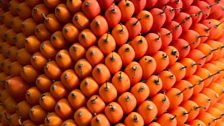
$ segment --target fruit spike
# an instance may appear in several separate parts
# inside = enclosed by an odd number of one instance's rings
[[[111,104],[107,105],[110,107],[110,110],[115,111],[116,109],[116,107]]]
[[[133,118],[133,120],[137,122],[138,120],[138,119],[137,115],[134,115]]]
[[[22,118],[20,115],[18,118],[18,122],[20,126],[22,126],[23,125]]]
[[[170,8],[170,11],[181,10],[183,9],[181,8]]]
[[[197,39],[204,37],[208,38],[210,36],[203,35],[205,36],[201,35],[203,36],[197,36]]]
[[[108,43],[108,37],[110,33],[108,31],[106,37],[104,40],[105,43]]]
[[[179,69],[182,70],[188,67],[186,66],[184,66]]]
[[[184,116],[189,114],[193,111],[192,107],[188,112],[183,112],[183,114]]]
[[[95,122],[100,122],[100,119],[97,115],[95,119],[97,121]]]
[[[175,119],[177,116],[178,115],[175,115],[171,118],[170,119],[171,121]]]
[[[129,95],[128,94],[125,98],[125,101],[128,102],[131,100]]]
[[[108,82],[106,80],[106,85],[104,89],[106,91],[107,91],[111,88],[108,86]]]
[[[179,95],[184,94],[182,93],[188,89],[189,88],[185,88],[180,92],[176,94]]]
[[[196,87],[198,85],[202,84],[203,81],[206,81],[202,79],[200,81],[192,86],[190,87],[192,88]]]
[[[204,106],[195,106],[194,109],[196,110],[202,108],[202,109],[206,109],[206,107]]]
[[[124,32],[124,28],[122,23],[120,23],[121,29],[119,31],[120,33]]]
[[[137,18],[137,19],[133,24],[133,26],[136,26],[141,19],[142,18]]]
[[[144,86],[140,86],[138,90],[138,92],[141,92],[145,90],[145,87]]]
[[[154,83],[157,85],[161,84],[160,83],[159,73],[160,74],[159,72],[157,75],[158,78],[154,80]]]
[[[132,77],[133,80],[135,78],[136,70],[137,70],[137,66],[132,66],[132,71],[133,69],[134,73]]]
[[[224,21],[223,21],[219,23],[214,26],[216,28],[218,28],[220,25],[224,23]]]
[[[163,93],[162,93],[164,97],[162,98],[162,102],[166,102],[167,100],[165,93],[167,92],[163,91]]]
[[[90,103],[95,104],[97,101],[98,97],[97,96],[89,101],[92,102]]]
[[[216,2],[216,3],[208,5],[208,8],[210,8],[214,6],[215,5],[220,4]]]
[[[45,22],[48,22],[49,20],[49,19],[45,14],[45,13],[40,14],[43,16]]]
[[[218,117],[212,120],[215,121],[221,119],[222,119],[222,118],[224,115],[224,114],[221,114],[220,117]]]
[[[223,69],[221,70],[220,70],[213,74],[211,74],[207,77],[202,80],[203,81],[204,81],[218,74],[220,74],[221,71],[224,71],[224,69]]]
[[[82,77],[84,74],[84,73],[82,69],[83,68],[83,64],[78,64],[78,69],[79,67]]]

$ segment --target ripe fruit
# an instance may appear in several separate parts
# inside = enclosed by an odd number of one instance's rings
[[[135,62],[132,62],[126,66],[124,70],[124,71],[128,76],[132,85],[135,84],[141,80],[143,72],[141,67],[139,63]]]
[[[58,79],[58,77],[59,79],[62,72],[58,66],[55,61],[49,61],[51,62],[47,62],[44,68],[44,72],[46,76],[54,80]]]
[[[125,92],[119,96],[117,102],[118,100],[119,105],[122,107],[124,114],[128,114],[132,112],[135,108],[137,104],[137,101],[133,94],[129,92]]]
[[[110,122],[109,121],[104,114],[99,114],[94,117],[93,118],[91,121],[91,125],[94,126],[110,126]]]
[[[159,34],[151,33],[150,33],[145,36],[145,37],[147,41],[148,45],[148,48],[146,54],[151,55],[156,54],[154,53],[158,52],[162,45],[162,42]]]
[[[94,0],[85,0],[84,2],[83,0],[82,6],[82,10],[88,18],[92,19],[96,16],[100,14],[101,10],[98,2]]]
[[[122,17],[121,12],[121,11],[117,5],[111,4],[107,9],[105,13],[105,17],[107,21],[109,26],[113,28],[114,27],[118,24],[119,24],[119,23],[121,19],[121,15]],[[112,1],[114,0],[110,0]]]
[[[121,11],[121,16],[122,14],[121,18],[122,22],[127,22],[130,18],[131,20],[131,18],[135,11],[135,8],[133,2],[128,0],[121,0],[118,5],[118,7],[119,7]]]
[[[194,48],[198,47],[201,41],[201,36],[199,35],[200,34],[193,30],[186,30],[188,31],[184,31],[182,36],[180,37],[183,39],[187,41],[191,47],[191,49],[195,49]]]
[[[147,83],[140,82],[138,83],[137,83],[132,87],[130,92],[134,95],[137,101],[137,104],[140,104],[146,100],[150,93],[150,90],[146,84]]]
[[[55,81],[51,86],[50,91],[51,95],[56,99],[58,100],[67,96],[68,92],[67,94],[67,91],[63,85],[62,85],[61,81]]]
[[[172,32],[172,36],[173,40],[177,40],[182,33],[183,29],[180,23],[179,23],[175,21],[172,21],[165,27]]]
[[[116,73],[115,73],[113,77],[112,78],[112,82],[116,89],[119,94],[121,94],[125,92],[130,88],[131,84],[130,80],[127,74],[121,71],[120,71]]]
[[[151,30],[151,29],[153,25],[153,16],[152,15],[149,11],[143,10],[139,12],[137,16],[138,19],[140,19],[140,22],[142,26],[145,26],[143,27],[142,28],[141,33],[144,33],[142,34],[146,33]]]
[[[17,100],[20,100],[25,98],[25,94],[27,89],[28,91],[28,87],[29,87],[25,81],[20,77],[12,77],[14,78],[7,79],[5,82],[6,87],[10,94],[11,95],[14,97],[16,97]]]
[[[95,66],[92,71],[92,75],[96,82],[100,85],[101,85],[107,81],[109,81],[109,80],[111,76],[109,69],[105,66],[107,65],[101,64],[99,64]]]
[[[99,94],[101,98],[102,98],[105,103],[109,103],[114,101],[117,97],[117,91],[115,87],[114,87],[112,83],[108,82],[105,82],[99,89]]]
[[[50,93],[51,92],[45,92],[47,93],[43,93],[40,98],[39,101],[40,106],[46,111],[48,112],[52,112],[54,109],[56,102],[56,100],[54,98]]]
[[[142,117],[139,113],[135,112],[130,113],[126,118],[125,117],[124,124],[127,126],[143,126],[144,125],[144,121]]]
[[[92,70],[92,67],[90,63],[85,59],[79,59],[76,63],[74,67],[75,73],[77,74],[80,79],[81,77],[81,79],[86,77],[90,75]]]
[[[168,91],[171,87],[172,89],[172,87],[175,83],[176,82],[176,78],[174,74],[170,71],[169,70],[165,70],[161,72],[160,71],[159,76],[160,78],[163,83],[162,88],[162,90]]]
[[[55,125],[61,125],[63,122],[61,118],[54,112],[50,112],[52,113],[48,113],[47,116],[46,116],[44,121],[44,125],[48,126]]]
[[[35,28],[34,32],[37,38],[41,40],[42,41],[44,41],[50,38],[50,33],[46,27],[43,23],[40,24],[35,27]]]
[[[31,66],[33,65],[27,65],[23,67],[21,72],[21,76],[26,82],[30,83],[35,82],[35,81],[39,74],[37,70],[36,69]]]
[[[120,56],[119,57],[118,53],[114,52],[112,52],[106,56],[105,60],[105,64],[112,74],[114,74],[119,71],[122,67],[122,60]]]
[[[114,0],[98,0],[99,3],[102,9],[105,10],[107,9],[113,4]]]
[[[122,60],[122,64],[125,66],[126,66],[132,62],[134,60],[135,56],[135,52],[133,48],[133,47],[128,44],[126,44],[122,45],[118,50],[118,53],[120,56]]]
[[[98,37],[102,36],[102,35],[108,31],[108,24],[106,20],[103,16],[96,16],[92,21],[90,24],[90,28],[94,34]]]
[[[42,13],[42,15],[44,18],[44,23],[46,27],[49,31],[54,32],[60,29],[61,29],[62,26],[61,25],[57,19],[56,18],[54,14],[51,14],[45,15],[45,13]]]
[[[200,77],[196,75],[193,75],[186,79],[188,81],[192,84],[193,88],[193,95],[195,95],[199,93],[200,91],[201,93],[201,91],[204,87],[204,83],[201,77]]]
[[[165,94],[159,93],[158,93],[153,97],[152,97],[151,101],[155,104],[158,110],[157,116],[158,115],[163,115],[163,113],[165,113],[168,109],[170,105],[170,102],[168,98]]]
[[[149,124],[156,116],[158,112],[156,105],[152,102],[150,101],[145,101],[141,104],[140,104],[137,110],[137,112],[141,115],[143,119],[145,124]]]
[[[135,59],[139,59],[145,55],[147,51],[148,47],[148,43],[145,37],[144,37],[140,35],[138,36],[135,37],[135,38],[131,40],[130,44],[133,48],[135,52]]]
[[[205,111],[209,108],[210,104],[210,100],[211,101],[209,97],[201,93],[200,93],[196,95],[191,99],[198,104],[198,105],[203,107],[204,108],[200,108],[200,113]]]
[[[166,96],[167,96],[170,102],[169,110],[172,110],[177,109],[178,106],[182,103],[183,99],[183,92],[176,88],[172,88],[170,89],[166,92]]]
[[[162,10],[158,8],[154,8],[150,10],[151,13],[153,17],[153,23],[152,30],[155,31],[156,31],[162,27],[166,20],[166,16],[163,10]]]
[[[46,40],[47,41],[42,42],[40,46],[40,51],[43,56],[49,59],[50,59],[54,58],[57,52],[55,48],[53,46],[50,41]]]
[[[185,101],[189,99],[189,97],[190,99],[193,94],[193,87],[191,83],[185,80],[181,80],[175,84],[174,87],[175,88],[179,89],[183,94],[184,98],[183,96],[183,101]]]
[[[70,21],[71,17],[71,15],[65,4],[58,4],[55,8],[55,15],[57,19],[61,22],[65,23]]]
[[[205,25],[200,23],[197,23],[192,26],[192,30],[193,30],[199,33],[201,37],[201,42],[205,42],[208,38],[210,32],[209,31],[210,29],[206,26]]]
[[[102,35],[98,41],[98,46],[100,50],[101,50],[104,55],[108,55],[110,53],[115,50],[116,46],[116,44],[115,40],[111,34],[107,33],[106,33]]]
[[[150,91],[150,95],[148,96],[153,96],[157,94],[161,89],[163,84],[159,76],[157,75],[153,75],[149,77],[146,81],[147,86],[148,86]]]
[[[69,53],[73,61],[76,61],[82,58],[84,58],[86,51],[86,50],[82,45],[78,43],[74,43],[74,44],[70,46],[69,51]]]
[[[114,124],[118,123],[122,118],[123,116],[123,111],[120,105],[116,102],[112,102],[108,104],[105,109],[104,112],[110,122]]]
[[[138,19],[133,17],[125,23],[125,27],[126,26],[129,33],[129,38],[132,39],[134,38],[141,33],[142,27],[141,22],[140,24],[140,19]]]
[[[77,12],[77,11],[81,10],[82,2],[81,0],[76,1],[74,0],[67,0],[66,3],[66,7],[73,13]]]
[[[83,93],[79,90],[77,89],[75,89],[71,91],[68,96],[68,101],[73,108],[76,109],[80,108],[81,107],[85,104],[87,100]]]
[[[178,51],[175,47],[171,46],[166,47],[163,51],[168,55],[169,59],[169,64],[170,66],[175,64],[175,61],[176,63],[179,57],[179,52]]]
[[[90,23],[89,19],[85,16],[83,12],[79,11],[80,12],[75,13],[72,19],[72,21],[75,27],[76,27],[80,30],[82,30],[86,28]]]
[[[79,30],[74,26],[72,25],[74,24],[68,23],[63,27],[62,32],[62,33],[65,38],[68,42],[72,44],[73,43],[78,40]]]
[[[127,27],[125,25],[121,24],[117,24],[112,30],[111,33],[114,38],[116,42],[117,47],[118,46],[121,46],[126,43],[129,37],[129,33]]]
[[[165,28],[160,28],[160,30],[158,31],[161,38],[162,44],[161,49],[165,49],[171,42],[173,40],[173,36],[171,31]]]
[[[158,1],[159,0],[153,0],[149,1],[146,1],[146,4],[145,9],[150,9],[156,5]]]
[[[79,125],[89,125],[90,124],[93,117],[90,111],[85,107],[82,107],[77,110],[76,111],[74,114],[74,118],[75,122]]]
[[[25,95],[26,100],[29,104],[33,106],[38,104],[39,100],[40,96],[41,98],[41,93],[39,89],[35,87],[31,87],[27,90],[26,95],[26,97]]]
[[[83,47],[88,48],[93,45],[96,41],[96,37],[90,29],[85,29],[81,31],[79,35],[79,38],[78,39],[80,43]]]
[[[16,113],[23,119],[27,119],[29,115],[29,112],[31,107],[26,101],[22,101],[18,103],[16,107],[17,108],[17,112]]]
[[[39,49],[41,42],[33,35],[31,36],[29,36],[29,37],[25,39],[25,48],[30,54],[31,52],[31,54],[36,52],[40,50]]]
[[[145,68],[141,70],[143,71],[143,73],[142,78],[145,79],[146,79],[151,76],[154,72],[156,68],[156,62],[154,58],[150,56],[146,56],[142,57],[139,61],[139,65],[140,64],[142,68]]]
[[[73,113],[72,107],[70,105],[68,101],[69,100],[64,99],[61,99],[56,103],[55,107],[55,111],[62,119],[66,119],[70,118]]]
[[[173,115],[169,113],[165,113],[161,115],[157,120],[158,123],[162,126],[167,126],[165,125],[173,126],[177,125],[176,115]]]
[[[103,111],[105,107],[106,106],[104,101],[102,100],[100,96],[96,95],[92,95],[94,96],[91,96],[87,102],[87,107],[90,111],[91,113],[96,114],[103,112]]]
[[[182,64],[178,62],[176,62],[176,63],[169,67],[168,70],[172,72],[175,76],[176,77],[176,81],[180,81],[181,80],[185,77],[186,73],[186,66],[185,66]]]
[[[70,69],[69,69],[65,71],[61,74],[61,81],[64,86],[68,89],[71,90],[78,87],[80,82],[80,81],[77,75],[76,75],[74,70]]]
[[[49,79],[46,75],[42,74],[38,76],[35,83],[38,88],[42,91],[44,92],[49,91],[50,87],[52,83],[52,80],[51,82],[50,77]]]
[[[168,55],[164,52],[163,51],[159,51],[153,55],[154,60],[155,58],[156,64],[160,64],[161,65],[156,65],[156,68],[155,73],[157,73],[163,71],[165,68],[166,70],[166,68],[169,64],[169,59]]]
[[[85,96],[88,97],[92,96],[92,95],[96,94],[99,88],[99,86],[95,80],[91,77],[87,77],[83,79],[80,84],[80,89]]]
[[[187,112],[188,111],[184,108],[182,107],[178,107],[176,108],[170,112],[171,114],[176,116],[177,125],[182,125],[187,121],[188,117],[188,113],[192,112],[191,111]]]
[[[32,12],[28,5],[24,2],[22,2],[18,4],[16,8],[17,13],[20,18],[25,19],[31,17],[31,12]]]
[[[68,51],[64,49],[59,51],[58,52],[55,57],[56,62],[59,67],[64,70],[67,69],[71,68],[73,64],[72,61],[71,57],[70,56]]]
[[[192,19],[190,14],[189,16],[189,14],[184,12],[180,12],[180,13],[175,19],[176,22],[177,20],[178,24],[179,22],[182,27],[184,32],[185,31],[187,30],[191,27],[192,23]]]

